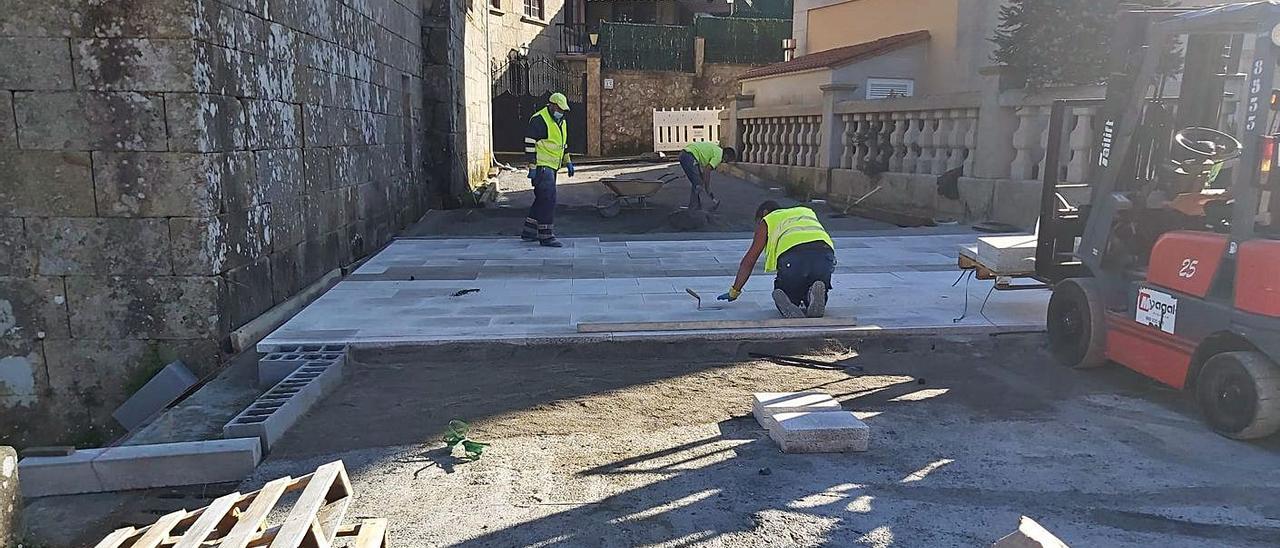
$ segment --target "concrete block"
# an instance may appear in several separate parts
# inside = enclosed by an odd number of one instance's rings
[[[44,1],[32,2],[28,0],[0,0],[0,36],[47,37],[61,37],[70,35],[71,13],[66,0]]]
[[[267,452],[281,437],[317,403],[327,396],[341,381],[346,360],[344,356],[337,360],[306,362],[261,396],[257,400],[224,426],[224,437],[257,437],[261,442],[263,451]]]
[[[264,256],[253,263],[228,271],[225,275],[228,280],[228,297],[225,312],[228,317],[229,327],[237,329],[266,312],[275,304],[271,278],[270,257]]]
[[[29,498],[47,496],[99,492],[103,491],[103,486],[92,467],[92,461],[103,453],[106,449],[81,449],[71,455],[63,457],[29,457],[21,459],[17,465],[22,481],[20,485],[23,496]]]
[[[0,546],[13,546],[17,544],[18,534],[21,529],[22,505],[22,497],[19,486],[18,465],[18,458],[15,450],[8,446],[0,446]]]
[[[167,149],[167,139],[161,98],[157,95],[128,92],[67,92],[47,93],[15,92],[14,107],[17,114],[18,135],[24,149],[53,150],[118,150],[163,151]]]
[[[164,95],[169,145],[170,150],[193,152],[229,152],[244,149],[247,129],[246,119],[241,101],[235,97],[200,93],[174,93]]]
[[[94,175],[98,212],[99,216],[122,217],[192,217],[216,215],[221,212],[223,179],[248,170],[237,170],[228,155],[148,152],[101,152],[95,154]]]
[[[37,276],[35,277],[0,277],[0,302],[4,303],[0,308],[4,312],[0,317],[0,326],[4,326],[5,331],[0,334],[11,335],[20,330],[29,336],[38,337],[43,332],[44,338],[55,339],[71,338],[66,325],[67,317],[67,297],[60,278]],[[18,323],[16,329],[12,322],[16,319]],[[0,349],[4,342],[0,339]]]
[[[70,323],[73,336],[80,338],[199,339],[212,338],[221,332],[222,319],[219,306],[224,282],[217,277],[156,277],[152,278],[72,276],[66,279],[68,299],[72,304]]]
[[[58,38],[0,38],[0,89],[45,90],[71,90],[73,86],[71,57],[67,39]]]
[[[35,259],[34,252],[26,235],[22,218],[6,217],[0,217],[0,277],[6,276],[25,277],[32,276],[35,271]]]
[[[139,218],[33,218],[27,221],[28,235],[39,256],[39,269],[42,274],[55,275],[101,274],[140,275],[168,275],[173,272],[169,252],[170,241],[168,223],[163,219]]]
[[[200,380],[180,361],[176,361],[165,366],[112,414],[113,418],[127,430],[132,430],[146,422],[151,416],[171,403]]]
[[[93,198],[93,183],[89,153],[75,152],[57,152],[26,150],[0,150],[0,217],[94,216],[95,212]]]
[[[780,413],[790,413],[814,411],[842,411],[840,403],[826,393],[818,392],[791,392],[787,393],[754,393],[752,406],[753,414],[761,426],[767,429],[771,429],[777,424],[773,417]]]
[[[301,111],[298,106],[278,101],[248,99],[244,101],[247,124],[249,130],[247,136],[247,147],[254,150],[301,147],[302,124]]]
[[[1034,234],[1021,235],[980,237],[978,241],[977,252],[979,263],[999,274],[1010,274],[1034,272],[1035,268],[1034,262],[1038,239]]]
[[[13,115],[12,92],[6,91],[0,91],[0,149],[18,148],[16,126],[16,121]]]
[[[218,274],[247,265],[270,252],[272,244],[268,226],[269,206],[264,205],[245,210],[234,211],[213,217],[168,219],[173,240],[173,254],[174,272],[180,275],[205,275]]]
[[[769,431],[770,437],[787,453],[814,453],[859,452],[869,450],[870,428],[851,412],[843,411],[823,411],[816,412],[778,413],[773,417],[777,422],[776,426]]]
[[[197,0],[132,0],[128,2],[74,2],[75,10],[72,17],[75,36],[105,37],[154,38],[188,38],[192,36],[192,17]]]
[[[1066,544],[1029,517],[1021,516],[1018,530],[1002,538],[993,544],[991,548],[1069,548]]]
[[[277,384],[304,364],[312,364],[318,362],[334,362],[346,359],[348,348],[344,345],[297,345],[284,347],[289,349],[270,353],[259,360],[258,371],[259,387],[268,388]]]
[[[104,491],[114,491],[241,481],[251,474],[261,460],[262,451],[255,438],[230,439],[134,446],[120,446],[106,449],[92,461],[92,468],[99,478]]]
[[[163,39],[114,38],[75,40],[72,47],[76,84],[79,89],[172,92],[193,91],[196,73],[193,69],[195,61],[194,44],[189,40]]]

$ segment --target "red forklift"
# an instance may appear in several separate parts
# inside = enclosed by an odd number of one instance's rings
[[[1280,231],[1273,213],[1280,209],[1280,169],[1276,169],[1280,93],[1275,84],[1280,38],[1280,2],[1269,0],[1198,9],[1157,8],[1124,12],[1114,37],[1106,99],[1099,104],[1089,183],[1063,183],[1063,141],[1072,112],[1088,102],[1059,100],[1051,112],[1035,277],[1054,287],[1046,318],[1050,350],[1061,362],[1079,368],[1093,368],[1114,361],[1166,385],[1194,393],[1207,423],[1218,433],[1236,439],[1257,439],[1280,431]],[[1229,93],[1227,82],[1244,72],[1243,92]],[[1236,103],[1235,113],[1223,107]]]

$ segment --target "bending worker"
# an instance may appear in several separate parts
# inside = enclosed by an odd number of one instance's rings
[[[544,247],[562,247],[562,243],[557,240],[554,234],[554,213],[556,205],[556,179],[558,170],[565,166],[570,177],[576,172],[567,149],[567,124],[564,118],[569,109],[566,97],[558,92],[551,95],[546,106],[531,117],[525,139],[526,146],[525,150],[529,166],[528,176],[534,188],[534,200],[524,224],[521,237],[524,241],[537,241]]]
[[[719,300],[734,301],[739,297],[753,271],[761,252],[765,254],[765,272],[777,272],[773,294],[774,303],[784,318],[823,317],[835,264],[834,243],[819,221],[815,212],[808,207],[798,206],[784,209],[771,200],[761,204],[756,213],[757,225],[752,243],[742,260],[734,283],[726,294],[719,296]]]
[[[711,172],[718,168],[722,162],[736,162],[736,151],[730,147],[723,148],[713,142],[701,141],[691,143],[683,149],[679,157],[679,162],[687,178],[691,184],[691,191],[688,207],[691,211],[701,209],[701,192],[704,188],[712,202],[711,209],[713,211],[720,205],[711,190]]]

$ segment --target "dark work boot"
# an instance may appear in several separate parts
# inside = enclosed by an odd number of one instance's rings
[[[554,235],[553,225],[538,225],[538,240],[541,245],[547,247],[554,247],[556,248],[563,247],[562,243],[558,241]]]
[[[524,222],[524,225],[521,234],[521,238],[523,241],[530,242],[538,241],[538,225],[535,219],[527,217]]]
[[[788,295],[781,289],[775,289],[772,294],[775,305],[780,314],[787,319],[797,319],[805,317],[805,311],[791,301]]]
[[[823,281],[816,281],[810,288],[808,294],[808,305],[805,311],[808,318],[821,318],[825,316],[825,312],[827,301],[827,295],[828,289],[826,285]]]

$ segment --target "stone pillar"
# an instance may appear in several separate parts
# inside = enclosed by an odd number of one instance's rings
[[[989,67],[981,71],[982,83],[981,95],[982,99],[977,119],[977,125],[974,137],[974,149],[970,151],[974,159],[970,177],[992,179],[1007,179],[1010,175],[1010,166],[1014,159],[1013,135],[1018,128],[1018,119],[1014,109],[1002,107],[1000,103],[1002,73],[998,67]]]
[[[601,68],[601,57],[598,53],[588,54],[586,61],[586,68],[587,80],[586,84],[587,134],[587,140],[588,156],[598,157],[602,155],[602,92],[603,86]]]
[[[836,113],[836,108],[840,102],[854,99],[854,92],[858,89],[858,85],[837,83],[820,86],[823,96],[822,112],[819,131],[820,135],[817,167],[825,169],[840,168],[843,151],[843,138],[837,138],[844,136],[843,118]]]
[[[15,546],[18,540],[20,521],[22,510],[22,500],[18,483],[17,454],[12,447],[0,446],[0,546]]]
[[[722,114],[721,121],[720,142],[722,146],[732,147],[739,153],[740,161],[745,161],[744,150],[744,144],[740,129],[741,127],[739,113],[742,109],[751,108],[754,104],[754,95],[736,94],[728,97],[728,106]],[[759,143],[754,143],[758,151]]]

